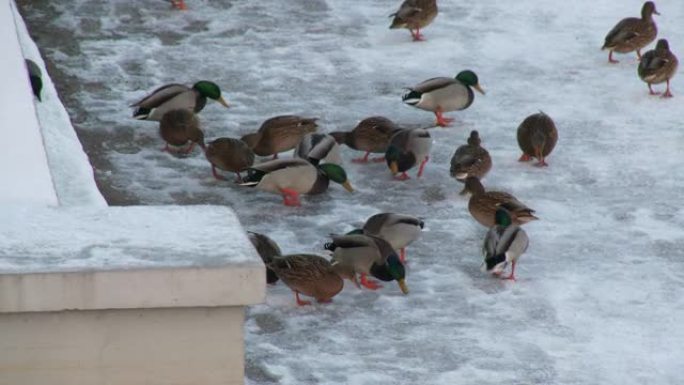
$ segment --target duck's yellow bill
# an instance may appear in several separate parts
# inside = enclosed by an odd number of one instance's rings
[[[349,193],[353,192],[354,190],[352,186],[349,181],[345,181],[342,185]]]
[[[475,89],[483,95],[485,95],[486,94],[484,90],[479,84],[480,83],[476,84],[473,88]]]
[[[409,290],[404,280],[405,279],[401,279],[397,281],[401,290],[403,294],[408,294],[409,292]]]
[[[393,175],[398,173],[399,172],[398,167],[398,165],[396,161],[392,161],[390,164],[390,169]]]
[[[224,97],[219,97],[218,102],[227,108],[229,108],[230,107],[228,103],[222,98]]]

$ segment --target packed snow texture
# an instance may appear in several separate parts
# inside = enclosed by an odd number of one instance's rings
[[[407,30],[388,30],[389,16],[401,1],[333,0],[187,1],[189,12],[172,11],[165,2],[76,0],[72,2],[25,1],[22,10],[42,50],[64,76],[65,102],[90,153],[99,156],[97,176],[117,203],[168,204],[212,203],[232,206],[247,229],[271,235],[285,252],[322,252],[329,233],[347,232],[381,210],[422,216],[427,224],[422,238],[409,248],[407,282],[412,292],[405,297],[393,283],[374,293],[348,285],[332,304],[297,307],[291,292],[281,283],[269,289],[267,303],[250,308],[246,324],[246,373],[249,384],[625,384],[680,384],[684,349],[684,212],[678,201],[684,188],[681,148],[684,141],[684,83],[681,76],[672,81],[673,99],[651,96],[637,74],[636,54],[616,55],[620,63],[612,66],[600,49],[605,35],[621,18],[640,15],[641,0],[515,1],[439,2],[440,14],[424,32],[427,42],[413,43]],[[487,92],[465,111],[446,114],[457,119],[452,128],[433,128],[434,147],[423,178],[394,182],[385,164],[356,165],[349,160],[362,154],[343,148],[344,163],[356,192],[351,195],[335,184],[326,194],[303,199],[302,208],[283,207],[281,197],[213,179],[206,159],[197,151],[188,157],[176,157],[162,151],[156,122],[135,122],[127,105],[162,84],[174,82],[189,84],[201,79],[216,80],[233,106],[229,111],[211,101],[200,114],[207,137],[242,136],[273,115],[292,113],[319,117],[323,132],[351,129],[361,118],[382,114],[407,127],[431,126],[433,115],[401,104],[402,88],[434,76],[452,76],[466,68],[475,70]],[[474,221],[466,209],[467,198],[457,195],[462,186],[448,176],[450,156],[476,128],[495,163],[484,183],[487,188],[510,191],[534,209],[542,220],[526,225],[531,247],[520,261],[517,282],[503,282],[480,273],[480,246],[486,230]],[[555,120],[561,138],[545,169],[520,162],[515,129],[525,117],[542,109]],[[671,49],[684,59],[684,4],[679,0],[657,1],[659,37],[669,38]]]
[[[16,34],[22,51],[21,56],[34,62],[41,68],[43,86],[41,94],[42,103],[33,97],[29,86],[28,91],[32,102],[20,99],[27,106],[31,105],[32,119],[38,118],[42,142],[23,142],[21,146],[10,146],[26,153],[40,151],[44,159],[46,155],[49,168],[48,180],[51,180],[53,194],[56,194],[60,205],[67,206],[79,205],[86,206],[94,205],[106,207],[106,202],[96,186],[92,168],[70,121],[68,114],[60,100],[56,90],[37,47],[31,38],[13,0],[10,4],[12,12],[5,20],[10,20],[13,16],[12,26],[16,26]],[[22,173],[21,180],[34,175],[28,170],[23,169],[34,162],[13,162],[12,167]],[[22,131],[28,129],[23,125],[11,125],[8,129]],[[2,95],[12,95],[9,91],[3,90]],[[26,86],[26,78],[18,78]],[[17,78],[7,76],[10,81]],[[3,102],[0,106],[7,107]]]
[[[244,232],[226,230],[241,227],[238,219],[232,211],[224,207],[210,206],[174,206],[96,207],[69,207],[49,208],[23,207],[3,209],[3,220],[0,224],[0,274],[134,269],[142,268],[205,267],[260,263],[260,260]]]
[[[17,35],[10,2],[0,5],[0,36],[2,40],[2,55],[0,59],[0,71],[3,75],[2,88],[0,92],[0,125],[5,145],[0,153],[0,175],[3,181],[0,190],[0,205],[30,205],[51,206],[57,204],[57,197],[53,185],[43,145],[39,126],[32,100],[33,96],[26,68]]]

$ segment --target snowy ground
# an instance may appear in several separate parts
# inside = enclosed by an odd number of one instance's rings
[[[347,231],[375,212],[391,210],[424,217],[428,226],[422,238],[409,251],[408,297],[392,284],[378,292],[360,291],[350,285],[330,304],[298,309],[289,290],[281,284],[270,288],[267,303],[250,309],[246,326],[248,384],[317,384],[679,384],[684,352],[684,211],[678,201],[684,186],[681,149],[684,139],[683,77],[674,78],[672,100],[651,97],[637,76],[635,55],[618,55],[619,65],[608,65],[606,53],[598,51],[608,30],[622,17],[638,15],[642,1],[580,0],[574,2],[516,1],[440,2],[441,14],[425,32],[427,43],[412,43],[407,31],[389,31],[387,15],[394,11],[399,1],[335,0],[189,1],[189,12],[171,12],[162,1],[75,1],[66,3],[43,1],[19,1],[27,22],[58,78],[66,103],[97,169],[98,180],[111,202],[122,204],[225,204],[234,208],[247,229],[271,234],[286,252],[322,252],[327,233]],[[212,180],[209,166],[198,151],[186,159],[161,152],[155,123],[132,121],[127,104],[161,84],[209,79],[221,84],[232,110],[211,102],[200,115],[208,137],[243,135],[273,115],[291,113],[320,117],[323,131],[349,129],[364,117],[381,114],[407,126],[427,126],[434,117],[400,103],[401,88],[433,76],[452,76],[465,67],[476,71],[487,91],[467,111],[449,114],[457,119],[453,128],[431,130],[436,143],[423,179],[394,182],[384,164],[346,166],[357,192],[350,194],[335,185],[327,195],[304,199],[302,209],[283,208],[279,197]],[[532,245],[521,261],[518,283],[496,281],[480,273],[479,247],[486,230],[470,218],[458,184],[448,177],[448,159],[472,129],[478,129],[495,163],[484,185],[510,191],[537,210],[541,220],[526,227]],[[555,119],[561,138],[546,170],[519,163],[515,129],[524,117],[541,109]],[[678,0],[658,1],[660,37],[667,37],[674,52],[684,59],[684,5]],[[344,149],[346,161],[358,154]]]

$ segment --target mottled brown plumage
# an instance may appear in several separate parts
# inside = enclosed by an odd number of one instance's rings
[[[299,300],[299,293],[315,298],[318,302],[330,302],[332,298],[342,290],[344,285],[343,280],[337,272],[333,265],[326,259],[317,255],[305,254],[292,254],[272,259],[274,260],[268,265],[285,284],[295,292],[298,305],[307,305],[311,302]]]
[[[415,42],[423,39],[420,29],[425,27],[431,23],[438,14],[438,8],[435,0],[405,0],[397,11],[389,16],[394,18],[389,29],[408,28]]]
[[[212,172],[215,178],[221,180],[226,179],[217,173],[216,168],[236,173],[238,181],[242,181],[240,173],[253,165],[255,157],[253,152],[242,140],[230,138],[218,138],[208,143],[205,153],[206,158],[212,164]]]
[[[472,130],[466,144],[458,147],[451,159],[450,176],[463,183],[467,177],[472,176],[482,179],[488,173],[492,166],[492,161],[488,151],[481,146],[481,140],[478,131]],[[465,187],[460,194],[463,195],[467,193]]]
[[[514,224],[522,224],[539,219],[533,215],[534,211],[525,205],[509,193],[496,191],[486,191],[478,178],[472,177],[468,177],[465,181],[465,189],[472,194],[468,204],[468,209],[471,214],[479,223],[488,228],[495,225],[495,213],[498,207],[502,206],[510,212]]]
[[[648,84],[650,94],[655,95],[656,93],[652,90],[651,85],[666,82],[668,87],[662,97],[673,97],[669,86],[670,80],[675,75],[678,65],[678,58],[670,51],[667,39],[660,39],[657,44],[655,49],[649,51],[644,54],[638,68],[639,77]]]
[[[276,159],[278,153],[294,149],[306,134],[317,131],[316,118],[305,118],[293,115],[284,115],[271,118],[264,121],[259,129],[256,133],[247,134],[241,138],[254,152],[257,156],[268,156],[273,155]]]
[[[641,18],[630,17],[621,20],[607,35],[602,49],[607,49],[610,51],[609,56],[609,62],[614,63],[619,62],[611,57],[613,52],[626,53],[636,51],[638,59],[641,59],[640,49],[651,43],[657,37],[657,27],[651,15],[655,14],[659,15],[653,2],[648,1],[643,4],[641,12]]]
[[[518,161],[527,161],[535,157],[538,161],[537,166],[548,166],[544,159],[553,151],[558,139],[558,131],[552,119],[543,112],[540,112],[529,116],[520,124],[517,130],[517,141],[523,153]]]
[[[389,119],[381,116],[374,116],[361,120],[353,130],[349,132],[332,132],[331,134],[339,144],[345,144],[349,147],[355,150],[365,151],[365,156],[358,159],[354,159],[354,162],[360,163],[364,163],[368,161],[368,155],[371,153],[384,153],[387,149],[389,142],[394,133],[402,129]],[[385,161],[381,157],[378,161]]]
[[[204,136],[203,132],[200,128],[198,117],[191,111],[186,109],[170,110],[163,115],[160,121],[159,129],[160,135],[166,143],[164,150],[177,152],[188,153],[192,150],[195,144],[198,144],[201,148],[205,149]],[[188,145],[186,144],[190,143],[189,147],[179,150],[171,150],[169,145],[177,147]]]

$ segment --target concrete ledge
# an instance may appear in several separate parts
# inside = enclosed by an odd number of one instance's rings
[[[4,219],[0,224],[0,312],[53,311],[71,309],[91,310],[96,309],[219,306],[245,305],[261,302],[265,297],[265,275],[263,263],[247,238],[232,210],[217,206],[165,206],[161,207],[127,207],[17,208],[3,210]]]

